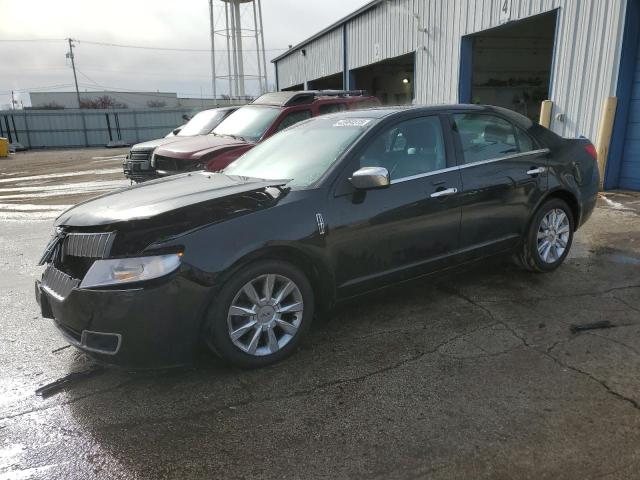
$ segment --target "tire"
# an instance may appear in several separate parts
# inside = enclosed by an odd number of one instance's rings
[[[574,231],[574,220],[572,212],[566,202],[560,199],[554,198],[542,204],[536,211],[531,219],[522,250],[517,257],[517,264],[530,271],[543,273],[553,271],[563,263],[570,250],[572,244]],[[556,226],[552,222],[554,211],[556,215]],[[543,236],[539,241],[538,236],[539,232]],[[548,245],[543,245],[546,240]],[[546,226],[552,227],[547,230]]]
[[[208,313],[205,323],[204,333],[205,341],[211,350],[231,365],[242,368],[259,368],[279,361],[290,355],[297,347],[310,327],[314,313],[314,295],[310,284],[304,273],[296,267],[285,262],[274,260],[266,260],[252,263],[237,270],[221,289]],[[270,284],[272,294],[267,296]],[[236,333],[232,339],[232,332]]]

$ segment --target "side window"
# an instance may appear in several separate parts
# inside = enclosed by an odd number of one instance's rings
[[[321,104],[319,107],[319,115],[322,115],[330,113],[338,112],[346,110],[346,105],[343,103],[330,103],[326,104]]]
[[[529,135],[519,128],[516,127],[516,135],[518,142],[520,152],[523,153],[535,150],[537,148],[533,140]]]
[[[519,152],[515,131],[512,124],[498,117],[484,114],[454,114],[453,116],[463,149],[464,163],[470,163],[503,157]]]
[[[391,180],[396,180],[446,168],[446,153],[441,123],[438,116],[427,116],[404,121],[394,125],[385,130],[373,139],[360,158],[360,167],[373,166],[385,167],[389,172]]]
[[[311,118],[312,115],[310,110],[301,110],[292,112],[285,116],[276,129],[276,132],[283,130],[301,121]]]

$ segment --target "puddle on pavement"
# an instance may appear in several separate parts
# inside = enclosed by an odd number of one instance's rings
[[[0,211],[4,210],[7,211],[57,211],[61,212],[71,207],[73,205],[66,205],[26,204],[0,203]]]
[[[28,221],[51,220],[57,218],[64,210],[57,211],[53,210],[45,210],[47,211],[28,212],[18,211],[12,212],[4,211],[0,211],[0,221],[10,221],[14,222],[19,221]]]
[[[113,180],[99,181],[81,182],[58,185],[36,186],[20,186],[0,188],[0,193],[14,193],[18,195],[0,195],[0,200],[4,198],[22,198],[39,197],[57,195],[66,195],[99,191],[123,187],[130,186],[130,181],[124,180]]]
[[[126,154],[117,154],[119,155],[109,156],[100,156],[92,157],[92,160],[109,160],[124,159],[126,156]]]
[[[595,247],[587,245],[585,246],[590,247],[581,253],[585,253],[584,257],[602,257],[611,262],[624,265],[640,266],[640,253],[631,252],[614,248],[601,246],[602,247]]]
[[[1,178],[0,183],[12,183],[24,181],[34,181],[49,180],[68,177],[87,175],[102,175],[107,174],[122,173],[122,168],[110,168],[108,169],[78,170],[73,172],[57,173],[36,175],[17,177],[19,176],[12,176],[9,178]],[[21,174],[26,172],[17,172]]]

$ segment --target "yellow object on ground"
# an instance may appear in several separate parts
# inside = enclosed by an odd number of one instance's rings
[[[598,165],[600,173],[601,189],[604,180],[604,176],[606,168],[606,164],[610,145],[617,104],[617,97],[607,97],[604,101],[597,138],[596,147],[598,161]]]
[[[541,125],[547,128],[550,128],[553,103],[551,100],[544,100],[541,105],[540,117],[539,121],[540,125]]]
[[[9,154],[9,143],[7,138],[0,137],[0,157],[7,157]]]

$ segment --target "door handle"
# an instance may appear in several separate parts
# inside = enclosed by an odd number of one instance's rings
[[[533,168],[529,169],[526,173],[529,175],[537,175],[545,172],[546,171],[546,167],[536,167],[538,168]]]
[[[431,193],[430,197],[433,198],[437,198],[449,196],[457,193],[458,192],[457,188],[448,188],[446,189],[438,190],[438,191]]]

